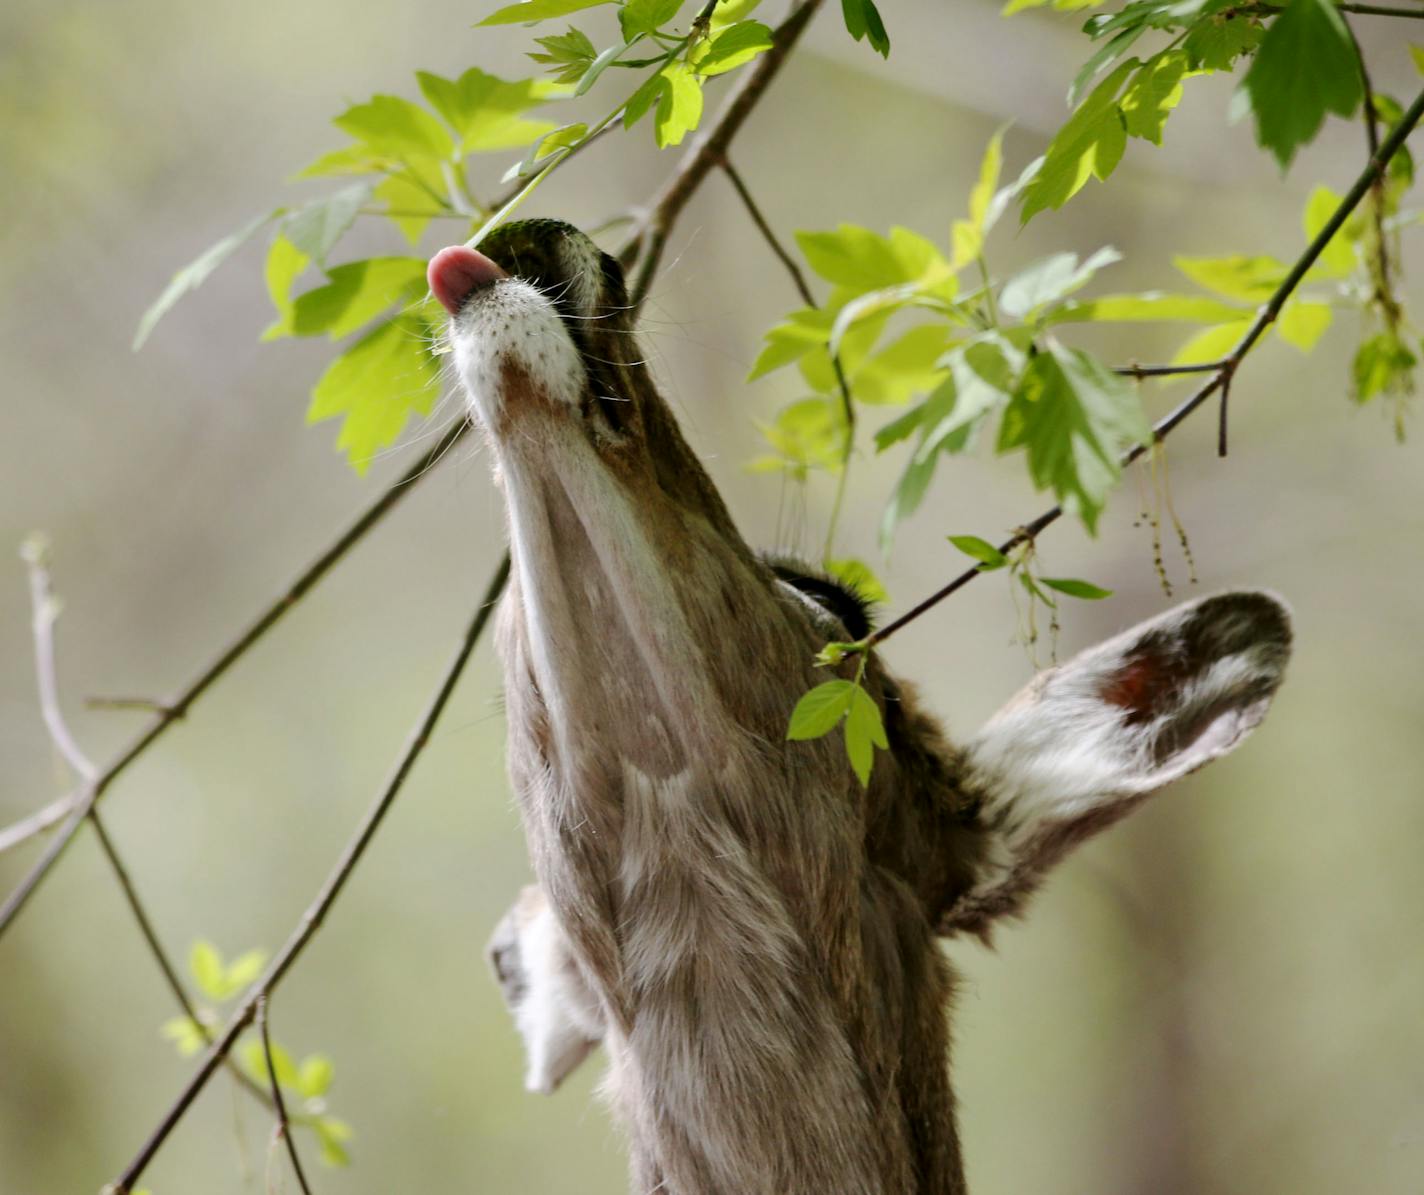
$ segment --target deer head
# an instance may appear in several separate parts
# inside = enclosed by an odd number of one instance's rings
[[[1263,718],[1289,655],[1289,618],[1279,601],[1260,593],[1226,593],[1183,605],[1039,676],[962,750],[951,746],[905,685],[870,658],[863,682],[881,710],[890,746],[862,788],[835,741],[787,742],[786,720],[798,697],[826,675],[811,662],[824,642],[860,637],[868,616],[857,596],[810,571],[760,558],[747,547],[652,381],[633,336],[620,268],[574,228],[549,220],[504,225],[481,248],[444,250],[430,264],[431,289],[448,309],[455,373],[485,434],[508,503],[513,573],[499,632],[506,680],[510,768],[540,886],[527,891],[497,932],[490,954],[529,1051],[528,1086],[549,1091],[602,1039],[610,1055],[609,1091],[630,1132],[634,1191],[700,1195],[719,1193],[941,1195],[964,1190],[948,1072],[946,1013],[953,980],[936,946],[937,934],[987,934],[995,919],[1018,911],[1052,862],[1165,784],[1230,750]]]

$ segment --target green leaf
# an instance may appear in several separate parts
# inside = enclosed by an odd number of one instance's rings
[[[330,1058],[321,1054],[312,1054],[304,1058],[297,1072],[295,1087],[302,1096],[308,1099],[318,1098],[325,1095],[334,1077],[334,1065]]]
[[[547,135],[542,135],[530,144],[523,159],[510,167],[505,173],[501,181],[508,182],[515,178],[528,176],[536,173],[542,163],[546,163],[550,156],[562,149],[569,149],[581,142],[588,134],[588,126],[583,122],[576,122],[553,129]]]
[[[202,992],[211,999],[218,1001],[225,1000],[229,994],[226,983],[224,965],[220,954],[214,945],[205,939],[200,939],[193,944],[189,957],[189,970]]]
[[[697,127],[703,111],[703,96],[700,82],[684,62],[674,62],[659,72],[667,84],[659,98],[655,120],[656,142],[660,149],[680,144],[686,134]]]
[[[927,403],[921,403],[875,432],[874,441],[877,453],[883,452],[890,447],[914,435],[922,426],[926,412]]]
[[[1190,69],[1211,71],[1230,70],[1239,56],[1254,51],[1264,35],[1264,27],[1249,16],[1225,17],[1214,15],[1194,23],[1182,45],[1188,57]]]
[[[163,1023],[160,1030],[163,1036],[174,1043],[181,1056],[190,1057],[202,1051],[208,1044],[208,1040],[201,1026],[194,1020],[186,1016],[178,1016],[167,1020]]]
[[[910,329],[883,349],[863,361],[852,373],[848,381],[856,401],[869,405],[897,405],[908,401],[913,395],[927,392],[939,383],[943,372],[938,363],[948,346],[951,332],[944,324],[922,324]]]
[[[1030,359],[1022,384],[1005,413],[1000,431],[999,450],[1025,447],[1031,480],[1039,489],[1051,489],[1066,511],[1079,517],[1091,535],[1095,533],[1097,516],[1121,474],[1120,455],[1131,444],[1145,442],[1152,433],[1135,388],[1086,353],[1069,349],[1048,337],[1044,350]]]
[[[283,235],[279,234],[270,245],[264,271],[264,278],[270,298],[278,314],[278,319],[263,332],[262,339],[267,340],[290,334],[293,309],[290,289],[309,263],[309,257],[295,246]]]
[[[509,81],[471,67],[455,81],[424,71],[417,72],[417,78],[423,95],[456,134],[458,154],[507,150],[521,147],[555,128],[554,122],[527,120],[522,114],[554,97],[558,93],[549,82],[537,80]],[[568,36],[584,37],[574,29]]]
[[[765,334],[766,343],[753,365],[746,381],[751,381],[799,360],[814,349],[826,346],[834,316],[823,309],[805,308],[791,313],[783,323],[775,326]]]
[[[1298,300],[1288,303],[1277,318],[1276,331],[1281,338],[1304,353],[1309,353],[1330,325],[1333,317],[1332,309],[1327,303]]]
[[[980,537],[969,535],[949,535],[948,540],[959,551],[979,562],[979,571],[990,571],[1004,567],[1010,563],[1008,558],[996,547]]]
[[[729,26],[710,40],[695,63],[695,68],[700,75],[713,76],[733,70],[772,47],[773,41],[771,30],[765,25],[756,21],[744,21]]]
[[[226,966],[225,981],[230,996],[245,989],[259,977],[267,958],[266,951],[259,949],[253,949],[243,953]]]
[[[358,474],[364,475],[376,453],[396,441],[412,412],[428,415],[433,407],[438,368],[425,345],[430,331],[422,319],[406,314],[382,324],[362,338],[326,369],[313,391],[306,422],[315,423],[335,416],[344,418],[337,444]]]
[[[1039,584],[1069,596],[1085,600],[1101,600],[1112,596],[1112,591],[1078,579],[1040,577],[1036,578]]]
[[[968,219],[955,221],[952,228],[953,268],[957,270],[981,255],[984,238],[998,213],[991,211],[991,204],[999,183],[1002,166],[1002,142],[1005,130],[1001,128],[990,138],[981,162],[978,178],[970,193]]]
[[[1410,55],[1417,72],[1424,76],[1424,48],[1411,43],[1409,46]]]
[[[242,1059],[250,1075],[265,1086],[271,1082],[265,1049],[261,1041],[254,1039],[244,1043],[242,1049]],[[275,1074],[277,1082],[284,1088],[298,1089],[299,1073],[289,1054],[278,1043],[272,1042],[271,1047],[272,1070]]]
[[[410,101],[397,96],[378,94],[365,103],[352,106],[333,120],[334,124],[377,153],[403,159],[426,157],[447,160],[454,155],[454,146],[450,135],[430,113]]]
[[[1120,103],[1127,133],[1157,145],[1162,144],[1162,131],[1169,114],[1178,104],[1182,95],[1181,80],[1187,68],[1187,56],[1182,50],[1171,50],[1159,54],[1148,60],[1134,75],[1123,93]]]
[[[883,584],[867,564],[856,558],[832,558],[823,562],[826,571],[866,602],[879,604],[889,602],[889,596]]]
[[[1245,318],[1233,323],[1225,323],[1205,329],[1192,337],[1180,348],[1173,358],[1171,365],[1207,363],[1220,360],[1232,352],[1252,325],[1253,319]]]
[[[478,23],[477,27],[521,23],[529,24],[548,19],[562,16],[585,9],[614,2],[614,0],[523,0],[498,10]]]
[[[1380,395],[1408,395],[1414,391],[1414,370],[1417,364],[1417,357],[1402,340],[1388,332],[1381,332],[1362,343],[1356,353],[1352,364],[1353,398],[1358,403],[1363,404]]]
[[[933,454],[923,460],[917,455],[911,457],[883,513],[879,537],[882,550],[887,556],[896,528],[919,507],[932,479],[939,458]]]
[[[791,715],[786,736],[787,740],[807,740],[822,737],[831,731],[848,711],[858,686],[849,680],[839,679],[822,683],[804,694],[798,702]]]
[[[1303,228],[1307,241],[1313,242],[1336,212],[1342,197],[1324,185],[1317,185],[1312,191],[1303,214]],[[1343,227],[1331,237],[1311,273],[1334,277],[1347,276],[1355,270],[1355,254]]]
[[[450,209],[436,202],[427,189],[418,182],[413,172],[404,170],[386,176],[373,190],[372,195],[386,205],[385,214],[396,226],[406,241],[413,247],[417,244],[433,217],[447,213]]]
[[[1048,323],[1097,321],[1102,322],[1178,321],[1206,323],[1234,322],[1252,316],[1253,312],[1206,297],[1177,295],[1160,292],[1147,292],[1137,295],[1126,294],[1106,296],[1064,304],[1045,318]]]
[[[292,244],[319,265],[324,266],[327,255],[354,222],[359,210],[368,198],[371,188],[368,183],[357,183],[342,189],[329,196],[305,205],[288,217],[283,226],[283,233]]]
[[[777,455],[754,460],[748,468],[757,472],[779,470],[803,479],[812,468],[835,473],[844,462],[848,431],[840,398],[812,397],[794,402],[781,409],[772,424],[758,423],[758,428]]]
[[[625,42],[630,42],[640,35],[651,35],[674,18],[686,0],[625,0],[617,15]]]
[[[854,771],[863,787],[868,785],[874,761],[874,748],[888,749],[888,741],[878,706],[865,690],[857,685],[853,687],[844,730],[846,750]]]
[[[141,348],[160,319],[186,294],[196,289],[245,242],[270,220],[281,214],[280,210],[255,218],[242,228],[219,241],[206,250],[197,258],[176,272],[158,298],[144,313],[139,322],[132,345],[134,352]]]
[[[338,340],[368,323],[400,299],[418,297],[416,292],[424,289],[425,259],[407,257],[366,259],[337,266],[329,270],[327,284],[305,292],[295,300],[287,329],[292,335],[309,336],[325,333],[333,340]]]
[[[1233,255],[1221,258],[1192,258],[1178,255],[1172,259],[1176,268],[1202,287],[1228,298],[1255,304],[1267,301],[1283,281],[1289,268],[1273,257]]]
[[[1048,208],[1057,209],[1081,189],[1092,176],[1105,181],[1118,163],[1125,148],[1127,133],[1124,117],[1116,101],[1119,90],[1139,64],[1137,59],[1129,59],[1105,78],[1083,102],[1054,138],[1037,173],[1024,189],[1021,222],[1026,223],[1038,212]]]
[[[565,34],[535,38],[536,43],[544,47],[544,53],[529,52],[528,57],[537,62],[571,69],[571,74],[559,73],[558,82],[576,82],[598,54],[596,47],[582,31],[571,26]]]
[[[892,228],[888,238],[856,225],[840,224],[836,230],[819,232],[799,231],[794,234],[803,255],[818,276],[836,285],[847,287],[858,293],[893,287],[899,284],[919,281],[929,276],[950,272],[948,264],[934,244],[913,231],[900,227]]]
[[[1255,117],[1258,142],[1274,154],[1284,172],[1299,147],[1315,139],[1328,111],[1349,118],[1361,101],[1362,89],[1356,52],[1344,20],[1331,0],[1289,0],[1281,14],[1270,24],[1242,84]]]
[[[353,1136],[352,1129],[345,1122],[330,1116],[323,1116],[313,1126],[318,1138],[322,1161],[327,1165],[333,1167],[347,1167],[350,1163],[349,1154],[343,1144]]]
[[[1096,252],[1080,265],[1077,255],[1073,253],[1059,253],[1032,264],[1006,283],[1000,295],[1000,309],[1013,318],[1025,318],[1038,309],[1063,298],[1088,282],[1099,269],[1121,260],[1121,255],[1110,246]]]
[[[843,17],[847,30],[856,41],[867,40],[872,48],[883,57],[888,58],[890,42],[882,20],[873,0],[842,0]]]

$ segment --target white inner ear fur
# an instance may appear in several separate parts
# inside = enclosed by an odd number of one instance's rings
[[[1244,623],[1241,610],[1231,607],[1232,594],[1186,604],[1111,640],[1042,675],[984,727],[966,752],[973,784],[983,797],[987,818],[1014,839],[1048,822],[1068,821],[1088,814],[1117,799],[1142,795],[1188,773],[1232,749],[1263,718],[1284,667],[1288,641],[1284,609],[1272,599],[1259,599],[1274,616],[1257,627]],[[1115,679],[1133,667],[1134,651],[1149,638],[1170,648],[1194,618],[1236,650],[1201,662],[1195,672],[1167,670],[1162,679],[1151,681],[1149,705],[1156,715],[1132,721],[1132,710],[1103,698]],[[1171,743],[1171,735],[1184,732],[1181,742]]]

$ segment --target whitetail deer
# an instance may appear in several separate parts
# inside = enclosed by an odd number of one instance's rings
[[[1153,791],[1232,749],[1265,715],[1290,651],[1288,614],[1264,593],[1230,592],[1183,605],[1040,675],[962,750],[951,746],[908,688],[871,659],[864,680],[882,712],[890,743],[862,789],[835,738],[788,743],[787,718],[800,695],[827,675],[812,664],[822,644],[866,633],[863,605],[832,582],[762,560],[747,547],[651,380],[633,336],[620,267],[571,226],[534,220],[500,227],[477,252],[454,246],[431,261],[431,290],[449,310],[454,365],[507,496],[513,571],[499,626],[509,726],[509,765],[540,887],[526,891],[491,943],[493,961],[529,1050],[528,1087],[549,1091],[601,1040],[610,1057],[608,1091],[630,1134],[636,1195],[948,1195],[965,1189],[948,1069],[947,1009],[954,981],[935,939],[961,931],[986,937],[993,920],[1018,910],[1048,868],[1074,844],[1120,818]]]

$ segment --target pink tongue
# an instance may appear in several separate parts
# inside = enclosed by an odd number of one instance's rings
[[[427,273],[430,289],[437,299],[452,315],[457,313],[468,298],[475,290],[507,277],[507,273],[485,255],[464,246],[452,246],[441,250],[430,260]]]

